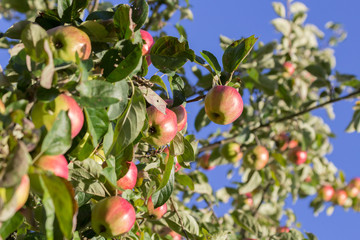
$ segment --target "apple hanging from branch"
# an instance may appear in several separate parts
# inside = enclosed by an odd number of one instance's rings
[[[61,177],[65,179],[68,179],[69,170],[68,169],[68,163],[66,159],[63,155],[42,155],[35,163],[35,165],[41,168],[41,169],[49,171],[53,173],[57,176]]]

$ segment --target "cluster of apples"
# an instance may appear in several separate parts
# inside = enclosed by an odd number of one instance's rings
[[[307,158],[307,152],[303,150],[299,145],[298,147],[298,141],[290,138],[289,135],[283,132],[276,136],[275,139],[277,145],[281,151],[285,151],[288,150],[288,151],[287,155],[289,160],[293,163],[297,165],[300,165],[306,162]]]
[[[318,196],[324,201],[331,201],[335,204],[339,205],[340,206],[344,206],[349,198],[354,199],[354,198],[358,198],[360,193],[360,178],[358,177],[354,177],[348,184],[345,188],[339,189],[334,189],[334,187],[329,184],[326,184],[321,187],[318,192]]]

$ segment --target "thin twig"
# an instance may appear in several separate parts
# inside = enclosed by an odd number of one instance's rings
[[[199,101],[206,97],[206,95],[201,95],[199,96],[189,100],[186,100],[187,103]]]
[[[350,98],[356,95],[360,94],[360,89],[342,97],[332,99],[323,103],[317,105],[313,107],[305,109],[296,113],[277,119],[267,122],[268,123],[261,124],[257,127],[250,129],[250,132],[254,132],[260,129],[268,127],[273,124],[276,123],[283,122],[297,117],[314,110],[325,106],[329,104],[333,103]],[[206,151],[211,150],[222,145],[223,144],[231,142],[235,140],[237,136],[229,138],[225,139],[224,139],[220,141],[210,144],[199,149],[199,153]]]
[[[266,194],[270,187],[273,183],[273,181],[269,181],[269,182],[264,189],[261,200],[260,201],[258,205],[254,211],[253,212],[253,213],[254,218],[257,214],[264,200]]]
[[[217,217],[213,207],[213,205],[211,201],[207,200],[205,196],[203,198],[208,205],[208,206],[210,209],[212,213],[214,219],[215,219],[219,226],[221,225],[219,220],[218,217]]]
[[[178,216],[182,230],[187,240],[189,240],[189,238],[185,230],[182,219],[179,214],[176,208],[172,198],[170,196],[170,201],[177,216]]]

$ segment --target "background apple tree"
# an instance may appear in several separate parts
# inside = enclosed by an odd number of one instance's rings
[[[276,239],[317,239],[314,234],[301,231],[301,226],[291,208],[285,207],[285,200],[315,196],[310,206],[315,213],[325,210],[330,215],[336,205],[359,210],[360,178],[348,179],[325,156],[332,148],[328,139],[334,135],[321,118],[312,114],[312,109],[325,108],[332,119],[332,103],[358,96],[360,83],[353,75],[334,73],[335,59],[331,46],[343,40],[345,35],[336,23],[327,26],[334,31],[326,47],[319,47],[318,41],[326,36],[315,26],[305,23],[307,8],[302,2],[274,2],[273,7],[278,17],[271,22],[282,37],[277,41],[264,43],[254,35],[235,40],[220,36],[220,43],[224,51],[222,59],[217,59],[209,49],[198,53],[191,50],[191,42],[186,41],[186,31],[180,23],[175,26],[181,38],[168,36],[163,28],[175,12],[181,11],[181,19],[192,18],[190,1],[166,0],[136,0],[114,6],[107,2],[71,0],[27,0],[15,1],[5,0],[0,3],[0,14],[8,20],[22,18],[4,33],[0,33],[0,47],[9,49],[11,57],[7,66],[0,67],[0,239]],[[243,180],[234,187],[225,187],[215,192],[201,169],[208,170],[222,164],[234,165],[228,176],[240,175]],[[199,131],[212,120],[220,124],[230,124],[229,131],[215,130],[204,140],[187,133],[186,129],[190,127]],[[356,102],[353,118],[347,127],[347,131],[360,131],[360,110]],[[231,201],[232,209],[222,217],[217,216],[212,206]],[[186,114],[196,114],[196,120],[179,127],[181,120],[187,119],[182,109],[191,107],[192,111]],[[237,119],[229,121],[215,120],[213,111],[220,110],[228,117]],[[207,206],[203,209],[192,203],[194,199],[205,202]],[[154,44],[150,41],[147,31],[154,35]],[[197,77],[197,83],[189,80],[191,74]],[[64,37],[54,34],[56,26]],[[205,100],[210,89],[213,94]]]

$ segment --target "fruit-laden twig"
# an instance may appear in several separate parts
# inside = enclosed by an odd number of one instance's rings
[[[189,238],[185,230],[182,219],[179,214],[176,208],[172,198],[170,196],[170,200],[174,210],[179,219],[182,230],[187,240],[189,240]]]
[[[254,132],[258,130],[269,126],[275,123],[283,122],[294,118],[300,116],[304,114],[325,106],[326,105],[343,100],[350,98],[358,94],[360,94],[360,89],[342,97],[332,99],[323,103],[317,105],[313,107],[308,108],[293,114],[277,119],[268,122],[260,125],[259,126],[249,130],[251,131],[249,132]],[[199,149],[199,153],[206,151],[211,150],[222,145],[223,144],[228,143],[233,141],[237,138],[235,137],[230,137],[232,138],[227,138],[208,145],[203,147]]]

